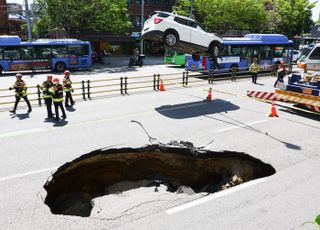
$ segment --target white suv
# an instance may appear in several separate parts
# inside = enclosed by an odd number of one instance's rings
[[[209,54],[210,57],[215,58],[218,56],[222,46],[223,41],[221,37],[215,34],[206,32],[200,23],[192,19],[172,13],[156,11],[150,15],[149,19],[145,21],[143,29],[141,33],[143,40],[151,46],[161,46],[163,45],[174,50],[186,53],[192,54],[195,59],[200,55]]]

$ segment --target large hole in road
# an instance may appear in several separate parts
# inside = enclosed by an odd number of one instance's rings
[[[89,216],[92,209],[92,199],[109,194],[121,192],[139,187],[166,185],[169,191],[174,192],[181,188],[186,186],[194,190],[194,192],[215,192],[255,179],[269,176],[275,173],[275,169],[270,165],[263,162],[249,155],[240,152],[226,151],[216,152],[193,147],[192,143],[176,142],[166,145],[158,144],[137,148],[104,149],[96,150],[61,166],[46,183],[44,186],[47,192],[45,202],[49,207],[53,214],[73,215],[86,217]],[[125,182],[131,182],[123,186],[113,186]]]

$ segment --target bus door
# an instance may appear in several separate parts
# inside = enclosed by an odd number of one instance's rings
[[[260,66],[262,70],[268,71],[272,71],[273,67],[272,64],[272,50],[270,46],[266,45],[259,47],[260,59]]]
[[[249,46],[247,47],[246,58],[248,62],[248,66],[250,66],[252,63],[254,58],[256,58],[259,64],[260,60],[259,53],[259,47],[255,46]]]
[[[87,44],[77,44],[73,45],[68,45],[68,51],[69,63],[70,68],[75,68],[80,67],[87,66],[91,64],[90,62],[91,60],[90,58],[91,54],[89,51],[89,45]]]

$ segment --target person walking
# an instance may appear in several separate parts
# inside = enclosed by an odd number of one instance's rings
[[[63,87],[66,94],[65,107],[72,107],[75,103],[72,97],[71,91],[72,93],[73,91],[71,78],[70,80],[70,72],[69,70],[65,70],[64,72]],[[69,101],[69,99],[71,104],[70,106]]]
[[[61,109],[62,113],[62,118],[65,119],[67,118],[64,107],[63,106],[63,87],[60,83],[60,82],[59,78],[55,78],[54,80],[53,78],[53,85],[50,89],[51,94],[52,92],[52,99],[54,104],[55,110],[55,120],[59,121],[60,120],[59,115],[59,108]]]
[[[52,75],[49,75],[48,74],[46,82],[45,80],[40,87],[43,93],[43,97],[47,110],[47,117],[48,119],[53,118],[52,107],[52,95],[50,91],[50,88],[53,86]]]
[[[16,80],[12,88],[11,86],[9,89],[10,90],[14,89],[16,93],[15,98],[15,102],[13,110],[10,110],[11,113],[15,114],[19,101],[20,101],[22,97],[26,103],[27,103],[28,108],[28,111],[26,112],[30,113],[32,110],[31,105],[28,99],[27,94],[27,87],[26,83],[22,80],[22,75],[21,73],[17,73],[16,76]]]
[[[279,82],[283,82],[284,76],[285,78],[286,70],[285,61],[281,61],[281,62],[278,68],[277,73],[277,79],[274,84],[274,87],[276,87],[278,83]]]
[[[252,81],[255,85],[256,84],[257,78],[258,73],[260,68],[258,64],[257,63],[257,59],[255,58],[254,57],[253,62],[250,66],[249,69],[249,71],[252,75]]]

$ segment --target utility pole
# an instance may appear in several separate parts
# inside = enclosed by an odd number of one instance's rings
[[[25,2],[25,11],[27,22],[27,27],[28,37],[28,41],[32,41],[31,23],[30,17],[30,13],[29,9],[28,0],[23,1]]]
[[[144,46],[143,48],[143,42],[142,38],[141,34],[142,36],[142,31],[144,23],[144,0],[141,0],[141,26],[140,41],[140,54],[143,54],[144,50],[143,51]]]
[[[190,9],[189,18],[191,19],[192,18],[192,14],[193,8],[194,0],[190,0]]]

